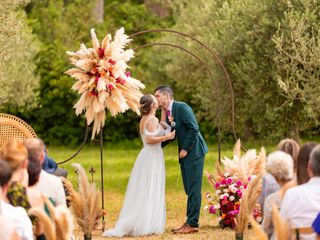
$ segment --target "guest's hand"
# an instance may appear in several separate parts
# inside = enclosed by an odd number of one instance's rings
[[[179,154],[179,158],[182,159],[186,157],[188,153],[188,152],[183,149],[182,149]]]

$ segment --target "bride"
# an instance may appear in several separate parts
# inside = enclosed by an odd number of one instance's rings
[[[156,99],[153,95],[149,94],[143,96],[140,100],[140,111],[142,115],[140,122],[140,133],[143,143],[143,147],[136,160],[130,176],[124,201],[119,218],[114,228],[104,232],[102,236],[109,237],[122,237],[126,235],[139,236],[164,233],[165,229],[166,216],[165,203],[165,175],[164,156],[161,146],[161,142],[173,139],[175,136],[175,131],[171,131],[170,127],[163,124],[160,125],[159,120],[154,116],[158,107],[158,103]]]

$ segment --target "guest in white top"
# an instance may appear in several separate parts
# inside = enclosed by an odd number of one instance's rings
[[[4,216],[0,214],[0,221],[1,225],[0,230],[0,239],[3,240],[19,240],[21,239],[17,233],[15,227],[15,226],[12,220],[7,217]]]
[[[0,212],[3,217],[14,223],[15,231],[21,239],[26,240],[33,240],[32,224],[30,219],[27,214],[24,208],[20,207],[15,207],[8,203],[8,201],[6,197],[10,179],[12,175],[12,171],[10,167],[6,161],[0,160],[0,197],[1,195],[0,204]],[[4,228],[3,222],[1,222],[0,228]],[[9,236],[9,229],[8,228],[7,236]],[[0,239],[5,239],[1,237]]]
[[[39,191],[44,195],[50,198],[55,202],[56,206],[57,206],[61,205],[66,206],[66,198],[61,179],[44,171],[45,170],[41,170],[39,181],[37,185]],[[44,146],[43,141],[37,138],[29,138],[24,141],[25,146],[28,150],[28,155],[33,157],[34,159],[38,159],[41,164],[43,163],[44,159]]]
[[[287,191],[284,197],[281,207],[281,214],[284,219],[288,220],[291,228],[310,228],[317,215],[320,211],[320,145],[319,145],[313,149],[310,155],[310,160],[308,164],[308,173],[311,179],[306,183],[292,188]],[[299,239],[305,240],[310,239],[314,240],[317,236],[314,234],[301,234]]]

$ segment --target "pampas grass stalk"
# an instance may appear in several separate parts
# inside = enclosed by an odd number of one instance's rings
[[[244,234],[247,230],[250,217],[257,201],[261,193],[262,187],[262,181],[263,173],[260,173],[260,174],[250,181],[245,190],[241,199],[240,207],[240,211],[237,217],[236,222],[236,232]]]
[[[72,236],[73,228],[73,220],[70,211],[66,207],[62,206],[54,207],[47,197],[42,197],[49,211],[50,217],[41,209],[37,208],[32,208],[28,211],[29,215],[36,217],[41,224],[43,228],[45,236],[47,240],[70,240]]]
[[[272,218],[275,229],[276,236],[278,240],[286,240],[290,239],[290,231],[289,224],[284,221],[281,216],[277,206],[274,204],[273,203],[272,210]]]
[[[63,180],[65,186],[69,192],[69,196],[67,198],[70,202],[71,208],[73,213],[76,218],[77,222],[81,229],[84,234],[90,234],[97,228],[99,221],[102,216],[102,211],[100,207],[100,193],[96,189],[94,185],[89,183],[87,176],[84,169],[81,165],[77,164],[72,164],[76,169],[78,173],[78,179],[79,187],[78,192],[74,190],[73,186],[68,180],[64,179]]]
[[[252,227],[255,237],[256,240],[268,240],[268,236],[267,235],[263,230],[262,228],[252,216],[250,218],[250,223]]]

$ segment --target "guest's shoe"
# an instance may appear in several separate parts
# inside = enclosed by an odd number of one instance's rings
[[[187,223],[184,223],[181,227],[173,229],[170,230],[173,232],[175,232],[181,229],[187,225]]]
[[[191,226],[187,224],[180,229],[174,232],[174,234],[188,234],[195,233],[199,231],[199,228],[193,227],[191,227]]]

